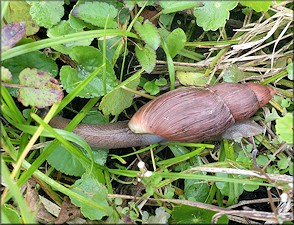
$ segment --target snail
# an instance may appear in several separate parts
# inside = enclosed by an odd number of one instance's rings
[[[249,118],[255,114],[257,110],[267,104],[274,95],[276,91],[271,87],[253,83],[240,84],[226,83],[222,83],[202,89],[186,87],[176,89],[161,95],[147,103],[138,110],[129,122],[125,121],[109,124],[80,124],[72,131],[86,140],[90,146],[97,148],[121,148],[141,146],[156,143],[172,141],[185,142],[199,142],[216,139],[220,137],[230,138],[232,135],[225,134],[228,130],[238,133],[241,128],[241,136],[252,136],[262,132],[259,129],[251,131],[246,128],[251,122],[246,122]],[[50,125],[55,128],[63,129],[71,121],[56,115],[51,121]],[[245,121],[245,127],[241,124]]]

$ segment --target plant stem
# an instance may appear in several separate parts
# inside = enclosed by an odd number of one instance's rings
[[[125,86],[122,86],[121,88],[127,91],[141,96],[149,99],[154,99],[155,97],[156,96],[152,96],[148,94],[143,93],[139,91],[129,88]]]

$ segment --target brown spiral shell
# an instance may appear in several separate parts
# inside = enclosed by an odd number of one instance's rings
[[[130,121],[128,125],[131,130],[136,133],[149,133],[159,135],[171,141],[190,142],[197,142],[204,141],[219,135],[237,121],[245,120],[251,117],[257,110],[265,105],[272,98],[275,93],[274,89],[268,86],[263,86],[259,84],[251,83],[243,84],[224,83],[202,89],[190,88],[180,88],[166,93],[156,98],[140,108]]]

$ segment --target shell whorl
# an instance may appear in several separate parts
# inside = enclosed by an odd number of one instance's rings
[[[273,96],[276,92],[270,87],[251,83],[245,84],[222,83],[205,89],[187,88],[180,88],[166,93],[156,98],[140,108],[130,121],[128,125],[131,130],[136,133],[150,133],[158,135],[172,141],[176,141],[197,142],[209,139],[222,133],[233,124],[237,121],[245,120],[251,117],[258,109],[266,104]]]

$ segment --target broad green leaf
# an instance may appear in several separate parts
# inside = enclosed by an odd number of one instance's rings
[[[144,70],[148,73],[151,73],[153,70],[155,66],[156,62],[156,54],[154,50],[150,47],[148,45],[142,46],[138,46],[137,44],[135,48],[135,53],[137,58],[140,63],[140,64]]]
[[[178,29],[173,30],[168,36],[166,40],[166,43],[170,54],[173,59],[179,52],[179,51],[183,49],[186,42],[186,35],[184,31],[180,28],[176,28]]]
[[[84,21],[76,17],[72,14],[76,7],[78,7],[80,5],[85,3],[85,0],[79,0],[72,9],[69,15],[69,22],[72,28],[77,29],[77,30],[82,29],[86,27],[93,30],[94,28],[95,30],[95,26],[89,23],[87,23]]]
[[[164,78],[162,77],[158,79],[155,79],[155,84],[158,86],[163,86],[167,85],[167,80]]]
[[[58,73],[58,69],[57,64],[53,60],[43,53],[39,51],[36,51],[28,53],[18,56],[14,57],[10,59],[3,61],[2,65],[6,68],[12,73],[13,77],[13,81],[14,85],[19,83],[19,79],[18,78],[21,71],[26,68],[35,68],[39,70],[48,72],[52,77],[55,77]],[[17,96],[17,92],[18,90],[14,88],[11,88],[10,93],[15,97]]]
[[[19,214],[16,209],[14,209],[11,205],[5,204],[4,203],[1,207],[1,223],[4,224],[21,224],[22,222],[22,221]]]
[[[26,24],[22,22],[20,23],[16,22],[12,22],[14,23],[4,25],[1,30],[1,52],[5,51],[11,48],[17,44],[25,35],[26,31]]]
[[[276,120],[276,124],[275,129],[276,127],[276,132],[279,136],[279,137],[282,141],[286,141],[289,144],[293,144],[293,114],[291,113],[287,113],[285,116]]]
[[[149,81],[145,83],[143,87],[144,89],[145,90],[152,95],[157,95],[155,94],[159,93],[160,89],[159,89],[158,85],[155,84],[155,80],[151,80],[153,81]]]
[[[194,10],[194,14],[196,18],[196,22],[198,26],[202,27],[205,31],[211,30],[214,31],[221,27],[224,27],[227,19],[229,19],[229,15],[230,15],[229,11],[233,9],[237,6],[238,2],[239,1],[204,1],[202,2],[204,6],[195,8]]]
[[[267,11],[273,3],[273,1],[250,1],[246,0],[248,1],[241,0],[240,2],[242,5],[250,7],[256,11],[256,12]]]
[[[61,81],[65,90],[69,93],[83,80],[91,74],[96,68],[100,67],[103,63],[103,56],[101,52],[97,49],[93,47],[87,46],[75,46],[69,54],[71,58],[77,63],[77,68],[73,68],[69,66],[64,66],[61,68],[60,75]],[[104,94],[103,80],[102,78],[103,70],[86,86],[86,88],[81,91],[78,96],[84,98],[89,98],[103,96]],[[106,59],[106,91],[108,92],[114,88],[117,84],[116,77],[113,70],[111,63]]]
[[[210,188],[209,187],[207,183],[204,183],[199,180],[186,179],[184,182],[185,185],[184,192],[185,199],[192,201],[203,202],[205,202],[206,198],[208,197]]]
[[[239,69],[236,65],[233,65],[229,67],[224,71],[223,78],[223,80],[226,82],[234,83],[238,83],[240,81],[245,77],[245,73]]]
[[[61,21],[60,23],[52,27],[47,30],[47,36],[50,37],[55,37],[62,36],[67,34],[76,33],[84,30],[82,29],[80,29],[78,30],[71,27],[69,21]],[[89,46],[93,40],[93,38],[88,38],[90,39],[85,39],[77,41],[67,43],[59,45],[52,46],[54,49],[64,54],[69,54],[72,49],[76,46]]]
[[[67,175],[80,177],[81,175],[85,173],[86,170],[77,158],[67,150],[60,144],[56,148],[50,155],[47,159],[48,163],[52,166],[57,170]]]
[[[289,64],[288,65],[287,67],[288,77],[291,81],[292,80],[294,79],[293,70],[293,62]]]
[[[110,114],[114,115],[118,115],[125,109],[131,106],[133,99],[134,94],[130,92],[123,89],[122,87],[124,86],[131,89],[136,89],[139,83],[141,74],[142,71],[138,71],[138,72],[120,84],[102,98],[102,100],[99,106],[99,109],[102,110],[105,115],[109,115]]]
[[[72,189],[75,192],[87,198],[89,198],[98,203],[104,208],[105,208],[110,212],[112,211],[106,200],[107,198],[107,191],[106,187],[101,184],[96,178],[87,174],[84,174],[81,179],[76,181]],[[104,211],[95,209],[92,207],[79,200],[80,199],[71,198],[72,203],[77,206],[80,207],[82,214],[87,218],[91,220],[99,220],[103,217],[106,216],[110,216]]]
[[[184,205],[178,205],[173,208],[172,214],[172,218],[171,223],[174,224],[211,224],[212,218],[217,212],[212,211],[205,209],[201,209],[201,208]],[[228,218],[225,216],[223,216],[218,219],[218,223],[216,224],[228,224]]]
[[[108,156],[109,150],[107,149],[93,149],[94,151],[92,152],[94,160],[95,163],[103,166],[106,162]],[[91,159],[91,156],[87,154],[85,155],[89,156],[87,157]]]
[[[5,18],[8,23],[17,22],[24,22],[26,25],[26,36],[30,36],[33,35],[39,31],[39,27],[37,23],[33,20],[30,14],[30,5],[25,1],[10,1],[9,4],[9,9],[7,12],[7,16],[5,16]]]
[[[86,22],[99,27],[104,27],[107,20],[107,28],[117,28],[117,23],[115,19],[118,13],[118,11],[113,5],[103,2],[86,2],[82,4],[81,4],[74,8],[73,12],[72,10],[72,15]]]
[[[19,93],[18,100],[25,106],[29,105],[34,106],[38,108],[43,108],[51,105],[62,100],[63,96],[62,88],[58,85],[58,81],[50,76],[49,72],[40,71],[33,69],[27,68],[20,72],[19,78],[21,87],[19,89]]]
[[[31,17],[32,15],[33,20],[37,22],[38,25],[43,26],[46,28],[52,27],[52,26],[57,24],[60,21],[64,14],[64,6],[63,8],[64,1],[26,1],[31,5],[30,12]]]
[[[160,36],[158,31],[154,25],[150,22],[147,20],[143,23],[145,24],[142,24],[138,22],[135,23],[134,27],[139,36],[143,39],[144,42],[148,45],[154,50],[155,50],[159,47],[160,43]]]
[[[245,191],[250,192],[252,192],[258,189],[259,187],[259,185],[253,185],[245,184],[243,187]]]
[[[179,81],[182,85],[197,85],[206,84],[208,82],[209,78],[209,77],[204,76],[204,74],[203,73],[193,72],[180,71],[176,71],[176,75]]]
[[[176,12],[187,9],[193,8],[197,6],[201,5],[201,3],[197,1],[160,1],[160,6],[163,8],[162,13],[165,14]]]
[[[2,66],[1,67],[1,81],[6,82],[8,82],[12,80],[12,75],[10,71],[6,68]]]
[[[287,158],[281,158],[278,162],[277,164],[278,168],[282,170],[288,168],[291,162],[291,158],[289,157]]]
[[[259,155],[256,159],[256,161],[259,166],[263,166],[267,165],[268,161],[269,161],[268,157],[267,157],[263,155]]]

